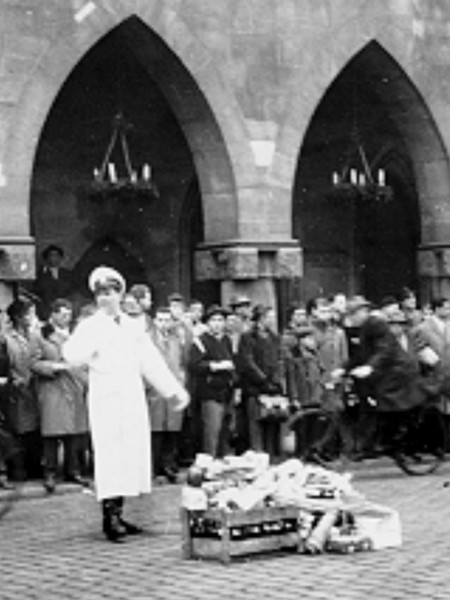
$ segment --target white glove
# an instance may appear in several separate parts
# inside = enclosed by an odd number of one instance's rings
[[[351,371],[351,375],[356,378],[359,379],[363,379],[368,377],[373,373],[373,369],[371,366],[367,365],[363,365],[355,368]]]
[[[332,381],[336,382],[340,380],[345,374],[345,369],[341,368],[336,368],[330,374]]]

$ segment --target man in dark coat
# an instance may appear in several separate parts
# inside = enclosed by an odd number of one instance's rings
[[[235,368],[232,351],[231,341],[225,333],[225,319],[226,311],[219,306],[215,305],[207,309],[206,318],[208,331],[198,337],[194,338],[189,357],[189,369],[196,379],[196,394],[201,406],[201,410],[203,430],[203,451],[216,457],[225,454],[228,445],[230,406],[235,378]]]
[[[388,323],[376,317],[370,317],[365,324],[361,332],[361,354],[364,359],[364,364],[356,367],[351,372],[353,376],[359,379],[366,379],[372,396],[376,402],[378,412],[398,412],[408,410],[422,403],[425,398],[421,380],[418,362],[399,344],[390,330]]]
[[[35,284],[35,292],[41,300],[40,313],[40,318],[46,320],[50,314],[50,307],[55,300],[68,297],[72,286],[71,275],[70,271],[62,266],[62,262],[64,257],[64,252],[61,247],[52,244],[42,252],[42,256],[44,263],[38,272]]]
[[[280,338],[273,329],[274,312],[272,308],[258,305],[253,308],[252,319],[252,328],[241,336],[238,352],[238,366],[243,400],[245,404],[248,423],[249,438],[251,449],[258,451],[263,450],[272,454],[279,454],[279,423],[272,420],[268,421],[261,420],[261,406],[260,395],[276,396],[282,394],[285,390],[285,383],[283,357]]]
[[[0,332],[0,489],[9,489],[12,487],[8,480],[7,467],[7,460],[14,448],[13,438],[7,428],[8,398],[8,391],[7,387],[9,376],[9,360],[5,341]]]

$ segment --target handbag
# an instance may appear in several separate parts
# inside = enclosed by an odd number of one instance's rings
[[[288,398],[280,394],[276,395],[261,394],[257,397],[258,409],[258,413],[257,420],[268,420],[283,421],[287,419],[290,413],[290,403]]]

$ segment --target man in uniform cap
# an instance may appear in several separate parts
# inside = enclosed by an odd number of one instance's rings
[[[151,492],[151,437],[148,410],[145,393],[144,380],[169,401],[174,401],[180,410],[188,404],[189,396],[169,369],[161,355],[137,322],[121,311],[121,302],[126,286],[125,281],[121,274],[109,267],[102,266],[95,269],[89,277],[89,288],[94,294],[98,309],[94,314],[81,321],[63,348],[63,355],[69,363],[87,366],[89,375],[88,404],[95,462],[95,482],[97,497],[103,506],[103,531],[110,541],[120,541],[128,534],[138,533],[140,529],[124,520],[122,516],[124,497]]]

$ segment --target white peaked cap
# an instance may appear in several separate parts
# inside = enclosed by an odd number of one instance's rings
[[[118,282],[122,289],[122,292],[125,292],[126,288],[126,284],[125,280],[121,274],[113,268],[106,266],[99,266],[92,271],[89,277],[88,282],[89,288],[93,293],[96,287],[100,284],[101,285],[106,284],[112,281]]]

